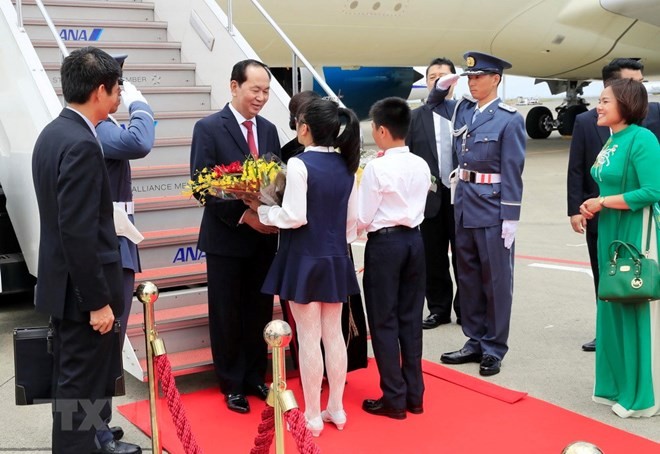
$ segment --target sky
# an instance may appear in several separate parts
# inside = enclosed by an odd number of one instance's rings
[[[520,96],[527,98],[535,97],[540,99],[549,98],[563,98],[565,94],[552,95],[546,83],[534,84],[534,78],[520,76],[506,75],[503,83],[505,91],[504,95],[502,84],[500,87],[499,95],[508,99],[514,99]],[[587,98],[598,98],[603,88],[602,81],[593,81],[588,86],[583,89],[584,93],[583,96]],[[469,93],[466,77],[461,77],[455,91],[456,97]],[[654,80],[645,84],[649,93],[660,93],[660,81]],[[426,81],[422,79],[414,84],[414,86],[423,86],[420,96],[426,97]],[[414,67],[420,74],[425,74],[425,67]]]
[[[546,83],[534,84],[534,78],[509,75],[505,75],[504,81],[500,88],[499,96],[503,96],[503,88],[505,92],[506,99],[514,99],[520,96],[529,98],[534,97],[541,99],[554,97],[559,98],[563,98],[565,94],[552,95]],[[597,98],[602,90],[603,86],[601,81],[593,81],[590,85],[584,88],[584,96]],[[455,93],[457,97],[469,92],[467,85],[467,77],[460,77]],[[422,96],[425,96],[425,88],[426,82],[422,79],[413,85],[415,86],[422,85],[424,88]],[[424,75],[426,67],[414,68]]]

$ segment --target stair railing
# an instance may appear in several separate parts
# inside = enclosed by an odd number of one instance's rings
[[[48,27],[53,35],[63,57],[64,58],[68,56],[69,52],[63,41],[59,35],[54,25],[46,8],[41,0],[35,0],[35,2],[46,22]],[[16,0],[17,21],[19,30],[24,31],[23,17],[22,12],[22,0]]]
[[[343,108],[345,106],[340,99],[328,85],[283,31],[269,14],[261,5],[257,0],[250,0],[257,10],[263,15],[266,20],[289,48],[292,53],[292,86],[293,94],[298,93],[298,60],[309,70],[315,80],[328,95],[339,103]],[[227,29],[230,34],[233,34],[233,15],[232,0],[227,0],[227,10],[228,24]]]

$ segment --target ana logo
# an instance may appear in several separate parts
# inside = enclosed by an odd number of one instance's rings
[[[183,263],[191,261],[197,261],[205,259],[205,252],[199,250],[199,249],[191,247],[182,247],[177,250],[174,258],[172,263],[176,263],[179,262]]]
[[[98,41],[103,31],[103,28],[95,28],[90,30],[86,29],[61,29],[60,34],[61,39],[68,41]]]

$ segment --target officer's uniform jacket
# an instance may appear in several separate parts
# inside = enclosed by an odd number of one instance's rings
[[[130,119],[127,128],[122,127],[110,118],[98,124],[96,128],[99,140],[101,142],[110,184],[113,202],[132,202],[131,170],[129,160],[144,158],[151,150],[154,144],[155,130],[153,112],[149,105],[140,101],[134,101],[129,107]],[[137,246],[125,237],[120,235],[119,239],[122,264],[123,268],[131,269],[136,272],[141,271],[137,251]],[[129,213],[129,219],[134,222],[133,214]]]
[[[453,122],[454,148],[460,169],[487,174],[499,174],[502,182],[494,183],[478,183],[459,180],[454,197],[456,222],[466,228],[476,228],[500,225],[502,220],[519,220],[523,187],[522,178],[524,164],[526,138],[523,118],[516,109],[501,102],[499,98],[494,101],[471,122],[477,103],[475,99],[467,95],[458,101],[444,99],[449,91],[441,91],[434,88],[429,96],[428,101],[437,113]]]

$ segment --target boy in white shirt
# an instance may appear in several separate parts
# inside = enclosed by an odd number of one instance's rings
[[[422,342],[422,317],[425,288],[425,267],[424,248],[419,226],[422,222],[428,190],[431,185],[430,169],[423,159],[411,153],[404,142],[410,125],[411,113],[405,99],[390,97],[377,102],[371,107],[372,134],[376,144],[385,154],[366,164],[358,191],[358,228],[368,232],[364,263],[365,267],[363,283],[367,313],[373,348],[380,375],[380,385],[383,395],[378,399],[365,399],[363,408],[367,413],[405,420],[408,411],[415,414],[423,413]]]

